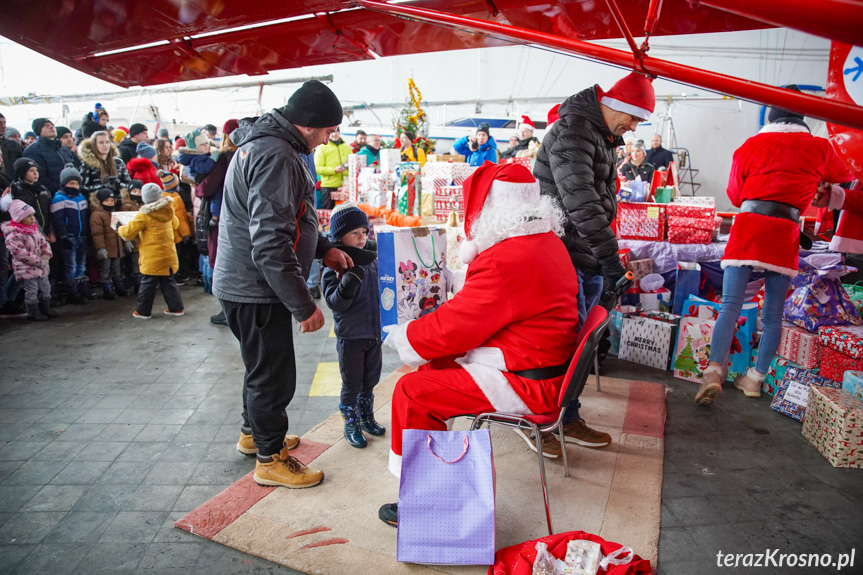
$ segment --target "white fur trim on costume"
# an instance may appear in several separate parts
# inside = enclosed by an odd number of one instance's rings
[[[400,475],[402,464],[402,456],[395,454],[391,449],[389,453],[388,469],[395,477],[400,479]]]
[[[759,134],[766,133],[809,133],[809,129],[805,126],[797,124],[779,122],[765,125],[759,130]]]
[[[0,197],[0,210],[5,211],[3,212],[8,212],[9,207],[13,200],[11,193]]]
[[[489,193],[484,205],[483,209],[504,209],[521,207],[525,204],[533,204],[537,202],[540,196],[540,187],[538,182],[523,183],[494,180],[491,185]]]
[[[466,279],[466,268],[462,267],[464,268],[452,272],[451,280],[448,281],[448,284],[451,288],[453,295],[457,294],[463,287]]]
[[[410,321],[402,324],[388,326],[384,326],[383,331],[388,334],[384,342],[386,346],[398,352],[400,359],[407,365],[411,367],[418,367],[429,362],[422,358],[411,345],[406,334],[408,325],[411,323]]]
[[[652,113],[648,110],[604,95],[600,100],[600,103],[614,110],[630,114],[644,120],[649,119]]]
[[[863,240],[859,239],[850,238],[834,235],[830,243],[830,250],[837,252],[844,253],[863,254]]]
[[[459,247],[459,255],[462,263],[468,265],[474,261],[479,252],[476,241],[472,240],[464,240]]]
[[[503,371],[507,371],[505,360],[501,349],[494,347],[479,347],[467,352],[463,358],[466,363],[473,363],[485,365]]]
[[[524,402],[515,392],[501,370],[481,363],[468,363],[465,357],[456,360],[471,376],[477,385],[491,404],[495,411],[520,414],[532,414]]]
[[[735,267],[750,266],[754,268],[762,268],[765,270],[774,272],[794,278],[798,275],[798,271],[790,268],[787,268],[768,263],[762,262],[755,260],[722,260],[721,265],[722,269],[731,266]]]
[[[840,186],[834,184],[831,186],[830,199],[827,208],[830,210],[841,210],[844,204],[846,196],[845,189]]]

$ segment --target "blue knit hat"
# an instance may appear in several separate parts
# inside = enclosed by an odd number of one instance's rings
[[[364,228],[369,231],[370,227],[367,215],[352,202],[345,202],[335,207],[332,211],[330,219],[330,234],[333,240],[337,241],[348,233],[358,228]]]
[[[154,158],[158,154],[155,148],[146,142],[139,142],[136,147],[136,152],[138,156],[143,158],[150,159]]]

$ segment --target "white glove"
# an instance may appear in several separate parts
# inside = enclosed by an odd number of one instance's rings
[[[388,335],[384,341],[384,345],[398,352],[400,360],[410,367],[418,367],[429,362],[422,358],[413,348],[408,340],[406,333],[410,321],[402,324],[384,326],[383,331]]]

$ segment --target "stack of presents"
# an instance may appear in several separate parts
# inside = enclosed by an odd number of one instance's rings
[[[816,254],[800,260],[800,273],[792,282],[785,304],[781,340],[763,386],[763,392],[772,397],[771,409],[803,423],[802,434],[836,467],[863,467],[863,300],[863,286],[842,285],[840,277],[856,269],[842,265],[839,254]],[[628,250],[620,250],[621,262],[635,274],[638,286],[623,296],[611,313],[611,352],[626,360],[660,369],[672,370],[677,378],[700,384],[703,370],[707,367],[713,331],[721,303],[703,297],[701,272],[697,264],[681,264],[671,282],[653,273],[651,260],[630,261]],[[729,357],[727,380],[731,381],[755,364],[760,338],[760,308],[763,302],[763,288],[742,308]],[[677,226],[694,236],[699,228],[689,220],[709,217],[708,211],[670,216],[666,206],[668,229]]]

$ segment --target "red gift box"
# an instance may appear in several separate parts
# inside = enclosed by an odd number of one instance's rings
[[[843,354],[855,359],[859,359],[863,358],[863,327],[845,326],[826,326],[819,329],[818,334],[821,344]]]
[[[668,242],[675,244],[707,244],[711,243],[712,236],[712,232],[708,230],[689,228],[674,227],[668,229]]]
[[[330,221],[331,214],[331,210],[327,209],[317,209],[318,223],[323,226],[328,226]]]
[[[804,368],[810,370],[815,369],[820,365],[821,345],[818,335],[784,322],[777,354],[794,362]]]
[[[837,351],[826,346],[822,346],[821,350],[820,365],[820,373],[822,376],[837,382],[842,382],[846,371],[854,371],[863,370],[863,358],[854,358]]]
[[[645,259],[641,260],[629,261],[626,269],[633,272],[634,276],[633,280],[635,288],[636,286],[637,288],[639,280],[653,272],[654,262],[652,259]]]
[[[625,268],[628,268],[630,261],[630,249],[618,249],[618,253],[621,265]]]
[[[698,205],[679,203],[673,202],[665,205],[667,206],[667,215],[677,217],[683,217],[713,220],[716,214],[715,206]]]
[[[661,241],[664,239],[666,226],[665,205],[661,205],[646,203],[630,203],[622,202],[618,204],[617,219],[618,232],[621,239],[627,239]]]
[[[530,169],[531,167],[531,159],[527,157],[516,157],[514,158],[507,158],[500,161],[501,164],[509,164],[511,163],[520,164]]]
[[[463,186],[444,186],[435,189],[434,196],[434,208],[435,216],[439,218],[447,218],[453,210],[463,219],[465,208],[463,198]]]
[[[681,228],[691,228],[712,231],[716,228],[715,218],[706,218],[683,216],[676,216],[668,215],[668,223],[669,229],[674,227]]]

